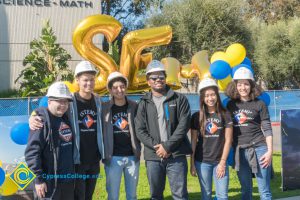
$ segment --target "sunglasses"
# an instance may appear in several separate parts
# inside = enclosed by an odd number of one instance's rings
[[[165,76],[163,75],[152,75],[148,77],[150,78],[149,79],[153,80],[154,81],[158,80],[156,79],[165,80]]]

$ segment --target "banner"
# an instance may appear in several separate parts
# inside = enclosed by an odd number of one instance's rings
[[[293,109],[289,110],[281,110],[281,129],[282,151],[282,187],[283,191],[295,189],[300,189],[300,144],[300,109]]]

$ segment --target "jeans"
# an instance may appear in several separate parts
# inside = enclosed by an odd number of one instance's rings
[[[150,187],[151,200],[163,200],[163,194],[165,187],[166,177],[167,175],[169,181],[173,199],[176,200],[188,200],[187,181],[187,163],[186,156],[181,156],[176,158],[170,158],[164,159],[160,161],[154,160],[156,161],[148,160],[146,161],[147,175]]]
[[[241,186],[242,196],[242,200],[252,200],[252,189],[253,185],[252,180],[252,173],[251,168],[249,165],[248,159],[248,154],[246,150],[244,149],[240,149],[240,168],[238,172],[237,172]],[[271,171],[271,166],[264,168],[259,164],[258,171],[259,172],[255,174],[256,177],[261,200],[271,200],[272,198],[270,187]],[[259,163],[259,159],[267,152],[267,146],[261,146],[256,148],[255,149],[255,150],[257,158],[257,162]]]
[[[218,164],[212,164],[201,162],[195,161],[195,166],[200,184],[201,188],[202,200],[212,200],[212,180],[214,180],[216,191],[216,198],[219,200],[227,200],[228,198],[229,173],[228,166],[226,166],[225,172],[225,176],[221,178],[217,178],[217,172],[216,172]]]
[[[126,199],[129,200],[134,200],[138,199],[136,194],[139,175],[139,167],[140,163],[138,159],[134,156],[113,156],[110,162],[106,164],[105,163],[106,183],[106,188],[108,195],[108,200],[118,200],[119,198],[120,185],[122,176],[123,172],[124,174],[125,185],[126,195]]]
[[[92,176],[86,179],[79,179],[79,178],[75,180],[75,200],[92,200],[92,198],[95,188],[97,180],[100,170],[100,163],[98,162],[94,164],[83,164],[75,165],[75,172],[80,175],[87,175]]]

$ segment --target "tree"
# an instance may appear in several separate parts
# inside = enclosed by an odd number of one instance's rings
[[[64,81],[66,80],[71,81],[73,78],[72,72],[68,67],[67,61],[71,59],[71,57],[65,49],[61,48],[59,44],[56,41],[56,37],[52,29],[49,24],[49,21],[46,21],[42,28],[41,35],[39,39],[34,39],[30,44],[30,48],[31,52],[27,55],[23,61],[23,65],[25,68],[21,72],[15,82],[20,82],[20,92],[23,97],[30,96],[38,96],[45,95],[47,88],[54,82],[59,80]]]
[[[190,63],[193,55],[200,50],[208,50],[212,53],[218,50],[223,50],[231,44],[235,42],[240,42],[245,45],[248,51],[251,52],[252,48],[251,41],[251,33],[241,18],[243,5],[241,1],[235,0],[231,1],[223,0],[217,0],[213,1],[209,0],[187,0],[183,1],[179,0],[174,0],[164,5],[161,14],[153,15],[147,22],[148,26],[172,25],[173,31],[173,38],[171,43],[166,47],[153,48],[150,50],[154,53],[155,57],[162,58],[168,56],[175,57],[183,63]]]
[[[300,20],[297,18],[288,22],[284,21],[279,21],[272,25],[266,25],[262,26],[260,32],[258,33],[260,36],[257,41],[254,56],[259,76],[266,82],[269,89],[298,88],[300,87]]]
[[[300,16],[300,4],[299,0],[245,0],[248,4],[247,9],[245,9],[245,17],[247,18],[251,18],[255,17],[266,23],[270,24],[275,23],[280,20],[287,20],[292,17]]]
[[[164,0],[103,0],[101,3],[102,14],[110,15],[115,18],[122,23],[123,27],[118,37],[117,38],[119,50],[120,51],[122,43],[122,38],[130,31],[143,28],[145,19],[149,11],[158,10],[162,7]],[[105,41],[103,45],[104,50],[108,50],[110,45]]]

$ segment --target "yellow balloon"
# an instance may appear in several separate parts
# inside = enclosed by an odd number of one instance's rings
[[[204,76],[205,75],[209,73],[210,74],[209,70],[210,64],[210,63],[208,59],[208,51],[204,50],[197,52],[192,58],[192,65],[196,71],[199,79],[202,80]]]
[[[229,60],[225,52],[221,51],[218,51],[214,53],[211,58],[210,61],[212,63],[218,60],[222,60],[228,63],[229,61]]]
[[[138,75],[140,68],[141,55],[142,51],[146,48],[168,44],[171,40],[172,36],[172,28],[169,26],[160,26],[162,27],[151,28],[138,30],[127,33],[124,37],[122,41],[122,48],[120,62],[120,72],[128,78],[129,84],[128,90],[134,91],[139,91],[144,90],[150,88],[144,78]]]
[[[226,55],[228,59],[228,63],[229,63],[231,67],[233,67],[241,63],[245,59],[246,55],[246,50],[244,46],[242,44],[238,43],[235,43],[231,45],[226,49]]]
[[[72,83],[68,81],[64,81],[64,82],[68,88],[71,93],[73,93],[79,91],[79,87],[78,84],[74,83],[76,82]]]
[[[219,80],[217,82],[218,86],[220,91],[226,91],[228,85],[232,80],[232,79],[231,75],[228,75],[225,79]]]
[[[191,64],[186,64],[182,66],[180,71],[181,77],[188,79],[194,78],[198,73],[196,69],[195,71],[195,67]]]
[[[1,191],[2,189],[2,193],[0,193],[0,195],[5,196],[7,196],[15,194],[18,190],[18,188],[16,184],[9,178],[10,174],[6,174],[5,176],[5,180],[3,184],[0,188]]]
[[[180,66],[181,66],[180,62],[176,59],[172,57],[166,57],[168,58],[164,58],[160,61],[164,64],[166,71],[167,77],[166,81],[167,85],[169,85],[172,89],[176,90],[181,88],[180,77]]]
[[[77,51],[84,59],[88,60],[92,63],[98,68],[100,72],[95,81],[95,92],[102,93],[106,93],[106,81],[109,74],[117,70],[117,65],[113,59],[106,53],[94,45],[93,41],[93,37],[98,34],[103,34],[108,41],[111,42],[117,37],[122,28],[122,24],[114,18],[110,16],[106,15],[93,15],[87,17],[80,22],[75,29],[73,33],[73,45]]]
[[[2,161],[0,159],[0,167],[2,167]]]

